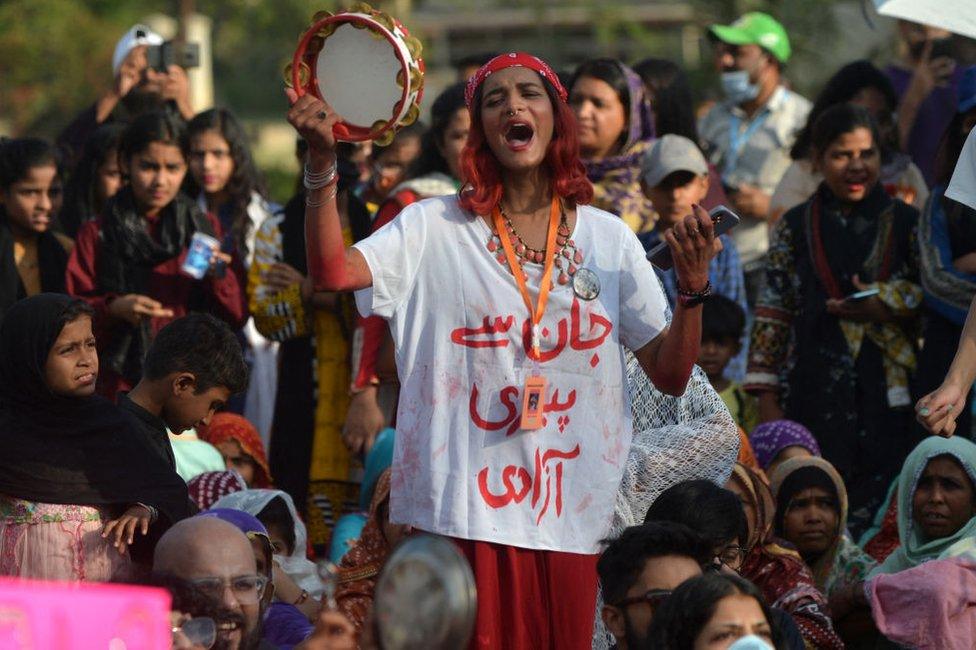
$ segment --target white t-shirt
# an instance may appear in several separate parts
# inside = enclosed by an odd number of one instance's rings
[[[945,196],[976,210],[976,129],[973,129],[967,137],[953,172],[949,185],[945,192]]]
[[[401,387],[391,485],[390,520],[444,535],[534,549],[595,554],[608,528],[633,433],[622,346],[638,350],[666,328],[666,299],[635,235],[617,217],[588,206],[580,206],[573,240],[585,259],[581,266],[597,273],[602,290],[594,301],[578,300],[570,285],[554,284],[542,322],[541,371],[548,381],[545,427],[532,431],[519,430],[523,386],[534,365],[525,353],[530,344],[529,314],[510,269],[486,248],[491,232],[485,222],[460,208],[454,196],[426,200],[407,206],[395,220],[355,246],[367,259],[374,285],[355,294],[362,314],[377,314],[390,320]],[[531,299],[536,302],[543,266],[526,264]]]

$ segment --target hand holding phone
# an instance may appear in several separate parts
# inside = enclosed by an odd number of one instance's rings
[[[724,205],[713,208],[709,213],[715,228],[715,238],[728,232],[740,222],[740,218],[730,209]],[[646,256],[649,261],[662,270],[669,270],[674,266],[670,248],[663,240],[648,251]]]
[[[847,296],[844,300],[851,302],[859,302],[875,296],[879,295],[879,289],[877,287],[855,292]]]

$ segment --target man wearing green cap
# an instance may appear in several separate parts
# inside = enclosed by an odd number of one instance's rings
[[[709,33],[715,45],[716,65],[721,74],[722,85],[726,100],[715,107],[703,118],[699,131],[710,160],[720,171],[725,189],[743,222],[731,232],[744,267],[749,303],[754,306],[763,277],[763,260],[768,247],[768,221],[778,216],[769,214],[770,196],[791,162],[789,151],[799,131],[803,128],[811,106],[810,101],[782,86],[781,69],[791,55],[789,39],[781,24],[765,13],[752,12],[743,15],[731,25],[713,25]]]

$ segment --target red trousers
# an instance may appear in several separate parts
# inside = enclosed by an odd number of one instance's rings
[[[591,649],[597,586],[596,562],[599,556],[525,549],[493,543],[455,539],[456,543],[470,562],[477,585],[477,617],[473,636],[470,646],[471,650],[587,650]]]

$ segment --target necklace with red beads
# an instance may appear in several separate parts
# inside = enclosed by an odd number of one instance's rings
[[[558,271],[557,282],[561,285],[569,284],[583,260],[583,254],[572,239],[565,210],[562,210],[557,230],[556,244],[559,248],[553,252],[555,267]],[[519,264],[523,266],[527,263],[542,265],[546,259],[546,250],[535,249],[528,246],[517,232],[513,224],[503,208],[499,209]],[[492,253],[500,264],[506,265],[507,261],[501,244],[500,233],[493,230],[487,242],[487,250]]]

